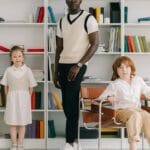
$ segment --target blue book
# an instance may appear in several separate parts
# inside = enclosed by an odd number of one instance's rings
[[[56,21],[55,17],[54,12],[51,6],[48,6],[48,10],[49,14],[48,12],[50,19],[51,24],[52,23],[56,23]]]
[[[51,109],[55,109],[56,108],[55,105],[52,95],[52,93],[50,92],[48,92],[48,108]]]
[[[138,22],[145,21],[150,21],[150,17],[145,17],[141,18],[138,18]]]
[[[32,129],[31,136],[32,138],[36,138],[36,120],[32,120]]]

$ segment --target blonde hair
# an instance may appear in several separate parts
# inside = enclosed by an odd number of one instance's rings
[[[113,74],[111,80],[115,80],[115,79],[119,78],[118,72],[117,71],[117,67],[118,69],[121,65],[123,63],[129,66],[130,68],[131,66],[131,77],[134,76],[135,76],[136,69],[134,63],[129,57],[125,56],[120,56],[122,57],[118,57],[115,61],[112,66],[113,72]]]

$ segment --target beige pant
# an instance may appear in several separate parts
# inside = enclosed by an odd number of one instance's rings
[[[136,108],[128,108],[126,109],[121,109],[117,110],[116,114],[116,118],[121,122],[126,124],[128,136],[128,141],[129,143],[134,142],[138,142],[140,139],[140,133],[143,132],[147,139],[150,144],[150,113],[149,113],[144,110]]]

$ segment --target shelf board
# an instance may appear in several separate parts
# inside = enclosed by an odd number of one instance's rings
[[[107,26],[105,27],[112,26],[121,26],[121,23],[112,23],[104,24],[106,23],[97,24],[100,26],[98,27],[104,27]]]
[[[46,110],[42,109],[32,109],[32,112],[44,112]],[[1,109],[0,107],[0,112],[5,112],[5,108],[3,106]]]
[[[49,108],[48,112],[63,112],[63,110],[61,109],[52,109],[50,110]]]
[[[44,52],[24,52],[25,55],[44,55]],[[0,51],[0,55],[9,55],[11,53],[9,52],[4,52]]]
[[[125,52],[124,55],[150,55],[150,52]]]
[[[122,53],[120,52],[97,52],[93,55],[120,55]]]
[[[44,23],[20,23],[14,22],[11,22],[7,23],[0,23],[0,27],[4,27],[8,26],[13,27],[18,26],[22,27],[21,26],[25,27],[23,26],[27,27],[25,26],[30,27],[44,27]]]
[[[142,26],[147,27],[148,26],[149,28],[150,24],[150,23],[125,23],[124,26],[127,27],[144,27]]]
[[[5,107],[0,107],[0,112],[4,112],[5,111]]]
[[[44,112],[46,110],[42,109],[32,109],[32,112]]]
[[[82,80],[81,86],[93,86],[106,85],[110,83],[112,81],[106,81],[99,79],[87,79],[83,81]]]
[[[56,27],[57,25],[57,23],[48,23],[48,26],[51,26]]]
[[[120,52],[97,52],[93,55],[120,55],[122,53]],[[55,55],[55,52],[48,52],[49,55]],[[98,50],[97,49],[97,51],[98,51]]]

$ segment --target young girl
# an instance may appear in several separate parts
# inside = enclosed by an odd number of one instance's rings
[[[140,102],[141,94],[144,94],[148,99],[150,95],[150,87],[148,87],[141,77],[135,75],[136,70],[133,62],[129,57],[123,56],[116,59],[112,67],[113,69],[113,73],[112,80],[113,80],[108,86],[104,92],[100,95],[99,99],[105,98],[109,101],[114,104],[114,105],[117,110],[116,116],[119,121],[126,124],[128,134],[128,138],[129,146],[130,150],[136,150],[137,144],[138,143],[140,139],[140,135],[141,131],[143,131],[149,143],[150,143],[150,114],[147,112],[141,109],[141,104]]]
[[[11,48],[10,52],[11,66],[7,68],[1,81],[1,84],[5,86],[5,93],[7,97],[7,101],[5,113],[4,118],[5,122],[10,126],[10,134],[12,143],[11,150],[23,150],[23,142],[25,134],[25,125],[30,124],[31,124],[32,120],[31,113],[31,102],[30,104],[31,98],[32,88],[37,85],[37,84],[33,76],[31,69],[24,64],[24,56],[23,49],[17,46],[15,46]]]

